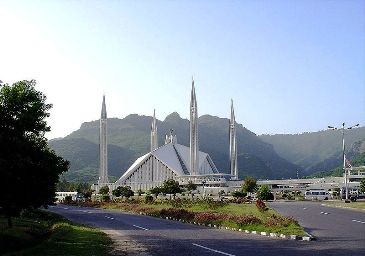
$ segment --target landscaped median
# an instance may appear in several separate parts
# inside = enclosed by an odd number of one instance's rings
[[[273,210],[268,208],[262,201],[251,203],[240,203],[224,202],[209,200],[184,200],[186,199],[144,201],[132,199],[116,202],[93,203],[92,205],[108,209],[119,209],[125,211],[184,222],[189,223],[233,230],[250,233],[275,237],[279,237],[291,239],[295,239],[312,240],[306,237],[306,233],[296,220],[290,217],[285,217]]]
[[[58,255],[107,255],[111,248],[110,246],[112,242],[108,236],[97,229],[73,223],[56,214],[44,211],[37,210],[33,211],[28,211],[18,218],[14,218],[14,227],[8,228],[4,217],[0,215],[0,255],[45,255],[49,256]]]

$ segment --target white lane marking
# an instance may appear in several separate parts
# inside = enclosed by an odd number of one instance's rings
[[[213,249],[197,244],[193,243],[193,245],[204,249],[218,253],[224,255],[231,256],[235,256],[235,255],[227,253]]]
[[[63,208],[63,209],[68,210],[70,208],[64,207]]]
[[[304,207],[303,210],[306,210],[308,208]]]
[[[135,225],[131,225],[137,228],[144,229],[142,230],[147,230],[149,229],[139,226]]]
[[[106,216],[104,217],[112,220],[114,220],[114,218],[112,217]]]
[[[330,213],[326,212],[320,212],[320,214],[328,215]]]
[[[365,224],[365,222],[357,220],[352,220],[353,222],[357,222],[363,224]]]

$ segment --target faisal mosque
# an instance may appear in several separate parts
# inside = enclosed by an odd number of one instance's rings
[[[238,180],[237,157],[236,127],[233,100],[231,103],[231,112],[229,126],[229,146],[230,166],[230,174],[220,172],[215,165],[209,154],[199,150],[198,111],[194,82],[194,79],[192,83],[190,105],[190,147],[179,144],[177,135],[171,130],[169,134],[166,134],[164,145],[158,146],[158,129],[154,112],[151,126],[150,151],[137,159],[123,174],[115,183],[110,183],[108,179],[107,152],[107,117],[105,100],[105,96],[103,96],[102,108],[100,122],[100,156],[99,177],[98,184],[93,185],[93,189],[98,191],[100,187],[107,185],[112,190],[119,186],[130,186],[133,191],[139,190],[146,191],[154,187],[162,185],[165,180],[172,179],[178,181],[180,185],[185,185],[192,182],[200,188],[206,189],[209,193],[216,194],[222,190],[227,192],[239,187],[242,182]]]

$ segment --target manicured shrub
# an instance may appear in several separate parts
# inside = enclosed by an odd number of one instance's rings
[[[105,202],[109,202],[110,200],[110,196],[107,194],[102,194],[102,201]]]
[[[191,212],[184,209],[168,208],[166,209],[161,209],[160,212],[160,216],[165,217],[169,217],[177,219],[183,219],[189,221],[193,219],[194,219],[194,213]]]
[[[256,202],[256,206],[260,212],[263,212],[267,210],[269,208],[267,208],[265,203],[260,199],[257,199]]]
[[[243,226],[251,224],[259,224],[263,221],[257,217],[252,215],[245,215],[243,216],[235,216],[234,221],[236,223],[241,226]]]
[[[242,198],[247,196],[247,193],[246,192],[238,191],[234,191],[233,193],[232,191],[232,196],[236,198]]]
[[[242,197],[244,198],[240,197],[242,198],[234,198],[229,200],[229,203],[243,204],[244,203],[252,203],[252,201],[248,198]]]
[[[200,223],[208,224],[218,220],[219,219],[217,215],[213,213],[209,212],[197,212],[199,213],[195,213],[194,220]]]
[[[144,199],[144,202],[148,204],[152,203],[153,201],[153,196],[149,195],[146,195]]]
[[[298,221],[291,217],[286,217],[274,215],[273,215],[266,221],[265,226],[273,227],[271,226],[282,226],[286,227],[292,224],[298,226]]]

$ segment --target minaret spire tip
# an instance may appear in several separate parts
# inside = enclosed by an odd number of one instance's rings
[[[158,148],[158,142],[157,127],[156,123],[155,108],[154,110],[153,117],[151,127],[151,152]]]

